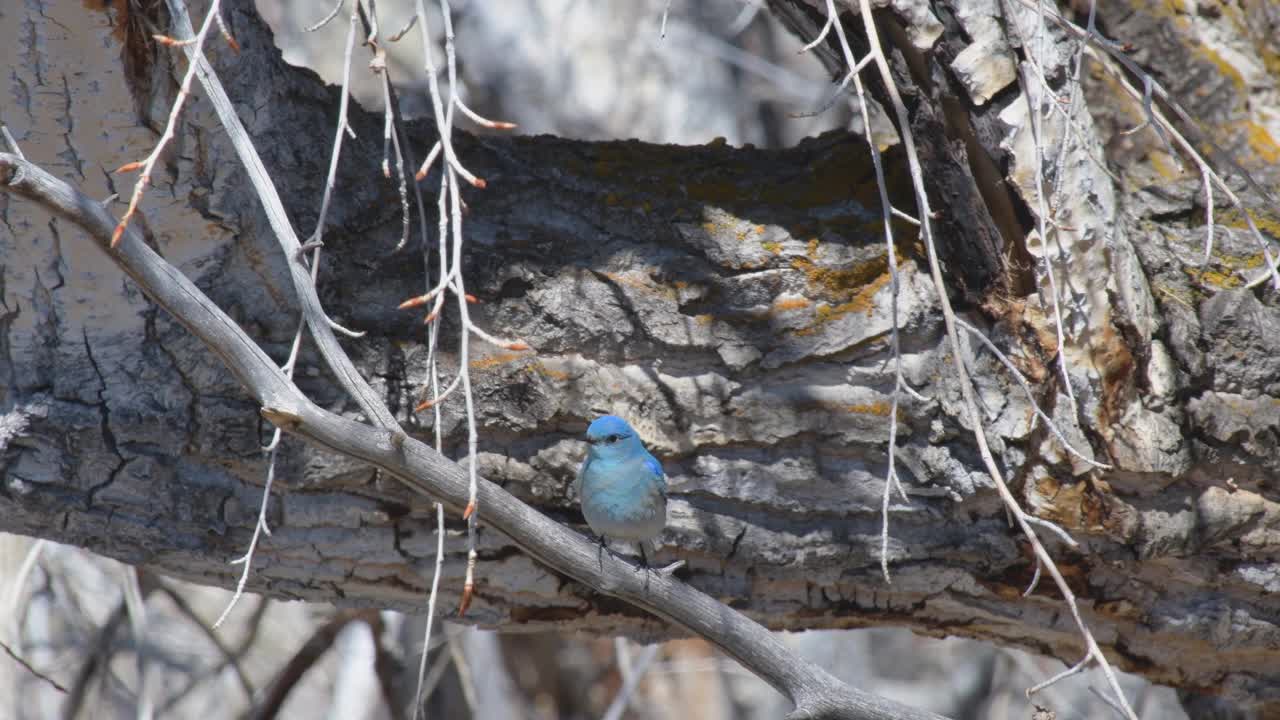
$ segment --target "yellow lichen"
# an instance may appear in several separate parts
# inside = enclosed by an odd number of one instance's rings
[[[1185,172],[1179,169],[1175,163],[1171,160],[1171,156],[1165,152],[1156,150],[1149,153],[1148,160],[1153,168],[1161,177],[1171,180],[1179,177]]]
[[[1216,67],[1220,75],[1230,80],[1233,86],[1238,90],[1243,90],[1245,87],[1245,82],[1243,76],[1239,70],[1218,53],[1207,46],[1203,45],[1198,48],[1198,53]]]
[[[841,268],[832,268],[819,266],[807,258],[794,258],[791,263],[793,268],[804,273],[809,283],[824,290],[834,298],[846,296],[851,292],[855,292],[888,271],[887,256],[881,256],[872,260]]]
[[[1276,238],[1280,238],[1280,217],[1270,214],[1263,214],[1250,210],[1249,215],[1259,230]],[[1238,209],[1232,208],[1219,214],[1217,220],[1219,224],[1238,229],[1247,230],[1249,225]]]
[[[779,242],[773,241],[762,242],[762,247],[769,252],[776,255],[780,253],[783,245]]]
[[[1274,164],[1280,161],[1280,146],[1266,128],[1257,123],[1251,121],[1245,123],[1249,148],[1266,164]]]
[[[887,256],[883,255],[871,260],[841,268],[820,267],[807,258],[792,258],[792,267],[804,273],[810,286],[829,301],[818,304],[814,313],[815,321],[813,325],[793,331],[798,335],[813,334],[825,323],[853,312],[863,312],[869,315],[875,310],[874,296],[892,280],[888,270]],[[898,256],[899,263],[904,262],[904,258]]]
[[[875,308],[874,297],[878,291],[888,284],[891,278],[886,274],[876,278],[861,290],[848,302],[832,305],[824,303],[817,306],[815,310],[815,324],[807,328],[802,328],[794,332],[798,335],[810,334],[817,331],[821,325],[853,312],[863,312],[869,316]]]
[[[1185,272],[1193,279],[1202,284],[1225,289],[1239,287],[1245,282],[1231,271],[1224,272],[1205,268],[1184,268]]]

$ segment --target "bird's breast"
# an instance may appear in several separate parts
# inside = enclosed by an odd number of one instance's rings
[[[624,540],[645,540],[659,534],[666,524],[666,499],[659,489],[657,479],[642,462],[611,464],[592,462],[584,472],[581,497],[584,516],[594,533]]]

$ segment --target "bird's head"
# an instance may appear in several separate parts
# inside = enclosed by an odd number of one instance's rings
[[[622,458],[643,450],[643,445],[638,435],[624,419],[613,415],[605,415],[592,422],[587,429],[586,440],[590,445],[589,454],[593,457],[604,459]]]

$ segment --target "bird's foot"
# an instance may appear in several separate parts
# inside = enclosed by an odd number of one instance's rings
[[[606,550],[608,550],[612,556],[612,551],[608,549],[606,537],[602,535],[598,537],[598,561],[601,572],[603,572],[603,555]]]
[[[645,552],[643,540],[637,543],[640,553],[640,561],[637,566],[636,571],[644,570],[644,588],[645,592],[648,592],[650,579],[649,572],[649,564]]]
[[[666,566],[658,568],[653,568],[653,571],[664,576],[669,577],[677,570],[685,565],[685,560],[678,560]]]

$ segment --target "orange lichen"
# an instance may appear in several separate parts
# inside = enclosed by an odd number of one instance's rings
[[[519,353],[499,353],[470,361],[469,365],[472,370],[485,370],[520,359],[523,355]]]
[[[553,380],[564,382],[571,380],[574,376],[569,372],[551,368],[541,361],[536,361],[523,368],[527,372],[535,372],[543,375]]]
[[[1036,491],[1043,499],[1036,509],[1038,515],[1068,528],[1102,528],[1107,524],[1109,487],[1104,483],[1076,482],[1061,482],[1051,475],[1036,480]]]
[[[878,401],[878,402],[863,404],[854,404],[845,406],[846,411],[854,413],[874,415],[884,417],[888,417],[891,411],[891,406],[888,402]]]
[[[775,300],[772,305],[772,311],[777,312],[784,312],[792,310],[802,309],[808,307],[812,304],[807,298],[800,297],[796,298],[788,298]]]

